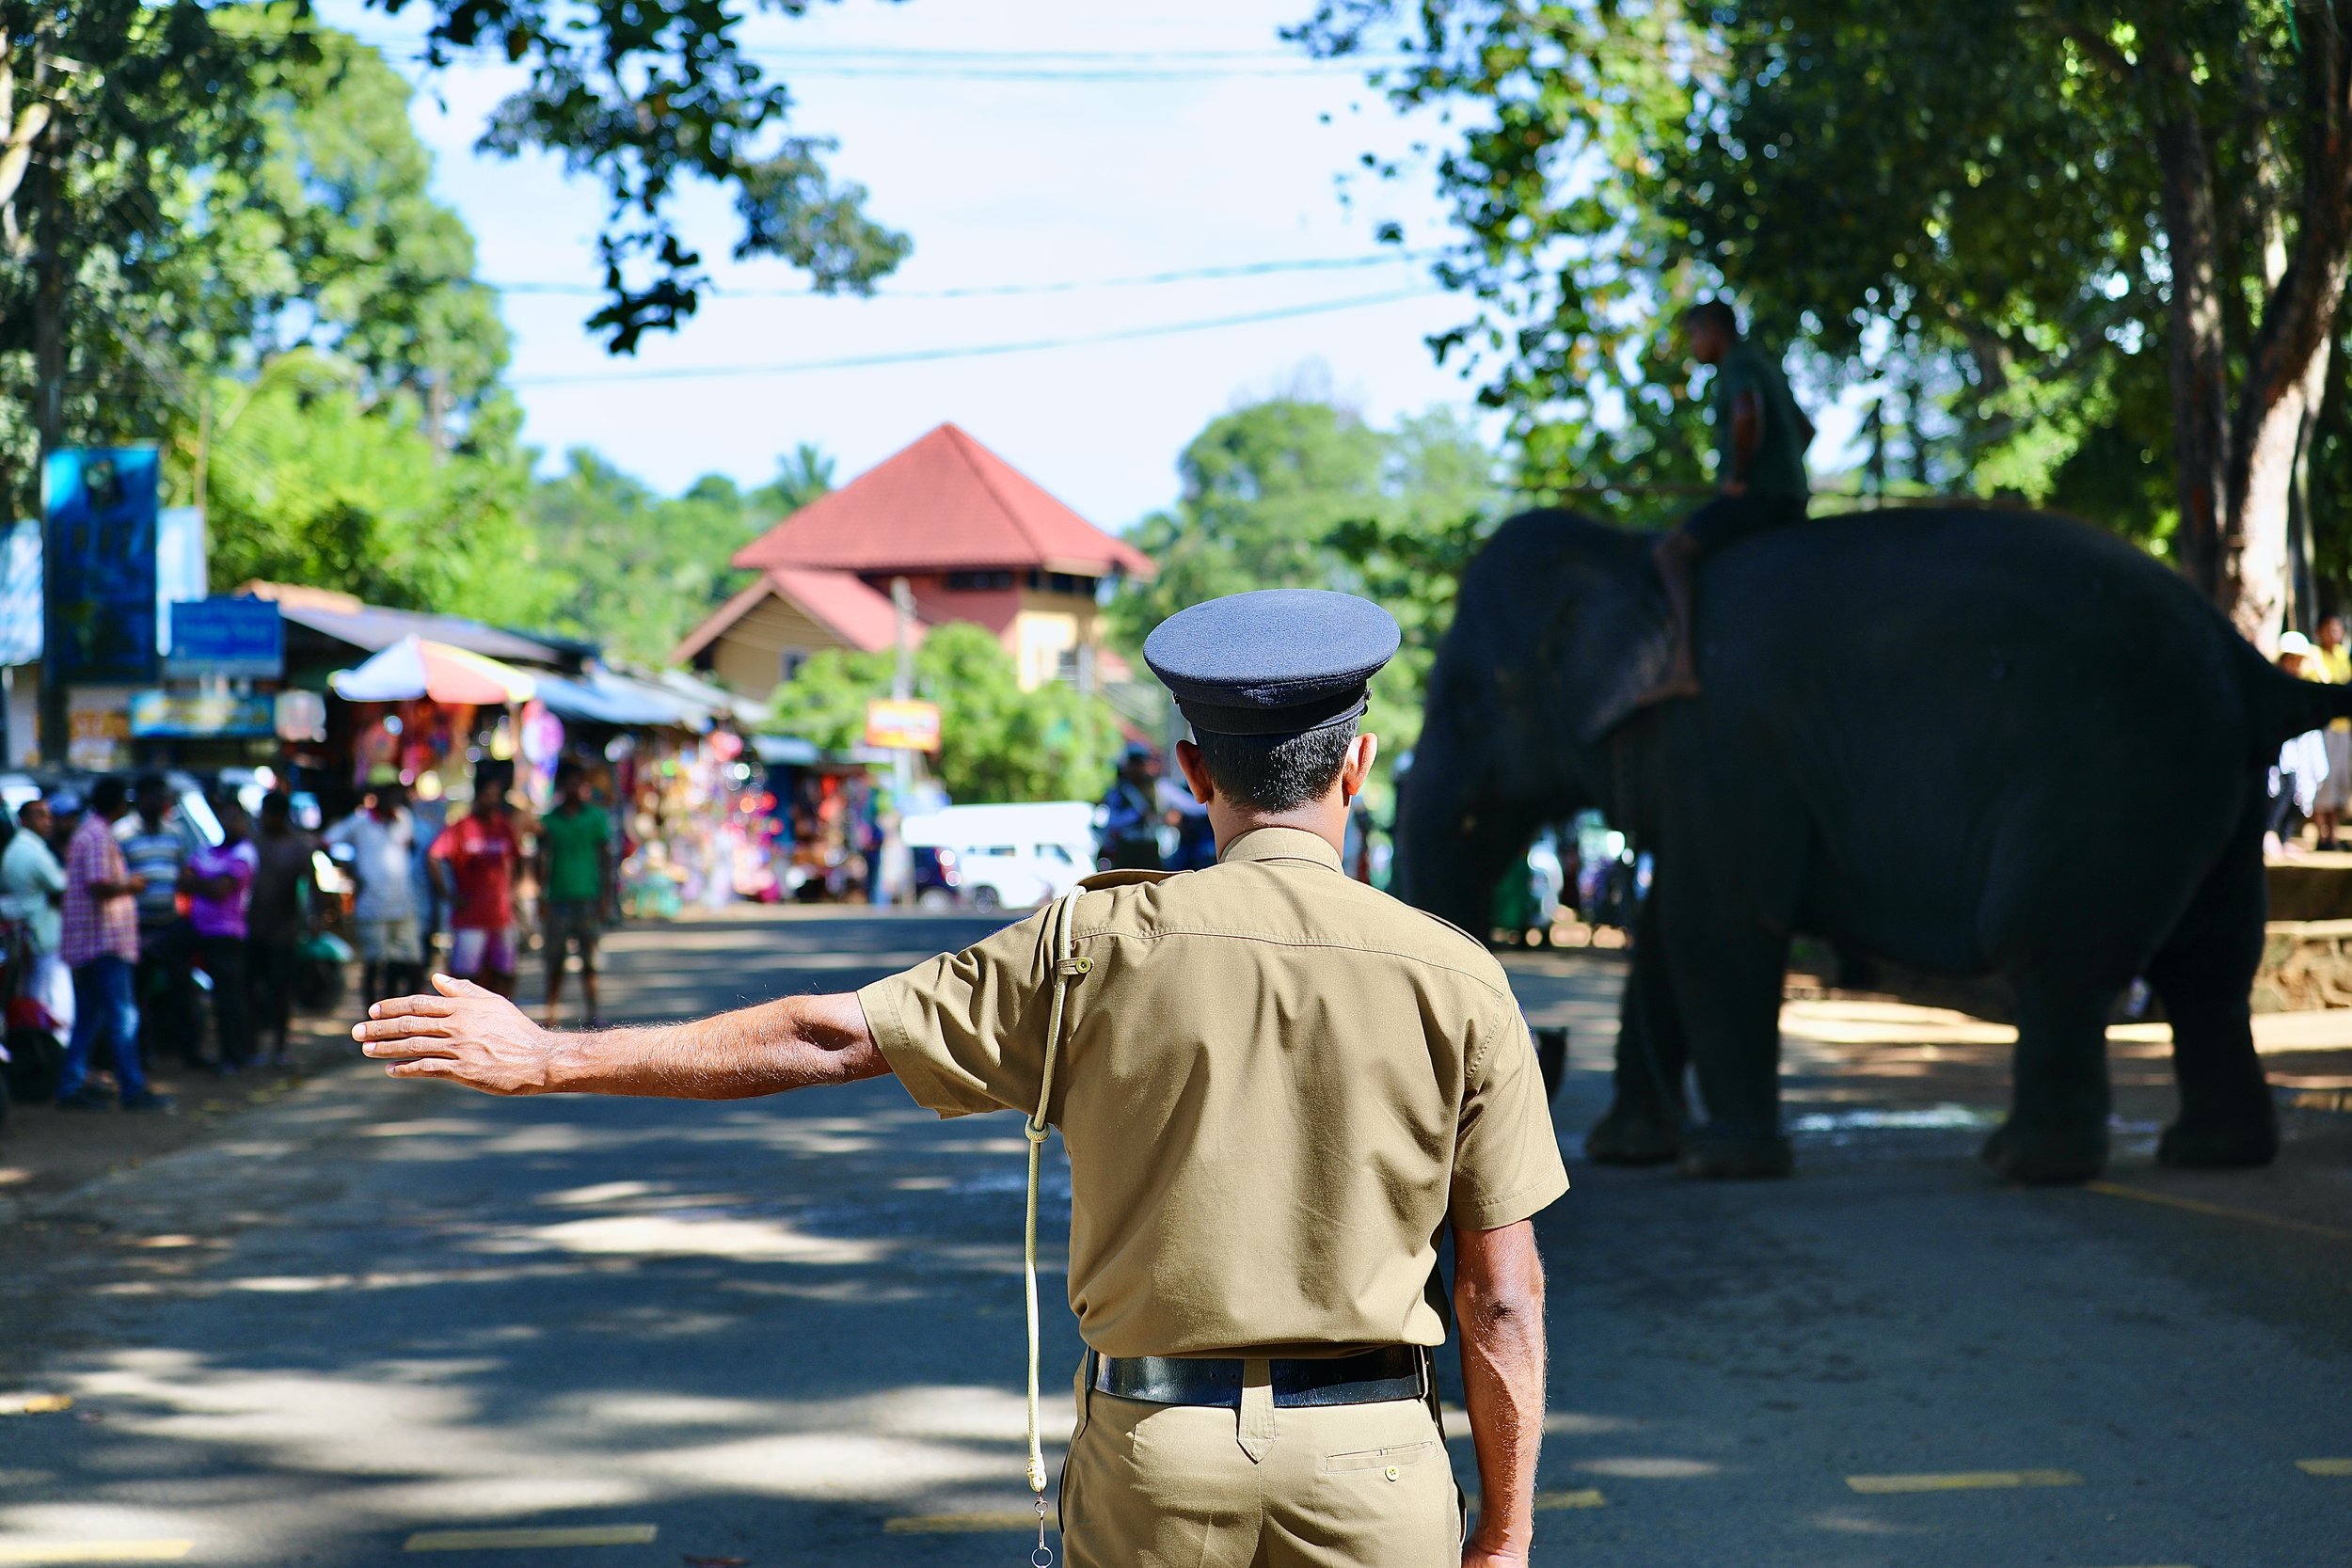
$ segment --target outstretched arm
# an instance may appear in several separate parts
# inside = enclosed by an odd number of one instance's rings
[[[564,1092],[713,1100],[747,1098],[878,1076],[889,1071],[853,993],[794,997],[675,1025],[578,1032],[551,1032],[533,1023],[512,1003],[465,980],[436,974],[436,993],[392,999],[371,1006],[369,1019],[352,1030],[367,1055],[389,1061],[389,1077],[441,1079],[501,1096]]]
[[[1530,1546],[1537,1455],[1542,1434],[1545,1396],[1544,1280],[1530,1220],[1490,1230],[1454,1229],[1456,1277],[1454,1298],[1460,1337],[1466,1408],[1471,1429],[1480,1480],[1481,1506],[1476,1527],[1464,1548],[1465,1568],[1524,1568]]]

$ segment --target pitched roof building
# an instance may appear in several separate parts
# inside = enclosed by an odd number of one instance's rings
[[[879,652],[896,641],[891,579],[907,578],[920,627],[954,621],[976,623],[996,634],[1015,658],[1025,689],[1069,673],[1101,641],[1096,590],[1108,579],[1154,575],[1152,560],[1121,540],[1097,529],[953,423],[942,425],[847,484],[801,509],[736,553],[732,563],[761,575],[688,636],[672,656],[746,695],[763,699],[809,656],[830,646]]]

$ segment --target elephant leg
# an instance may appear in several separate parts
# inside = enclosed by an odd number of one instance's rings
[[[2161,1000],[2174,1034],[2173,1061],[2181,1105],[2180,1117],[2162,1134],[2157,1158],[2165,1164],[2187,1167],[2224,1168],[2266,1165],[2276,1157],[2280,1139],[2277,1113],[2251,1036],[2248,997],[2263,951],[2266,892],[2257,832],[2249,831],[2233,844],[2148,969],[2147,979]]]
[[[1680,888],[1662,920],[1670,977],[1707,1117],[1688,1136],[1678,1165],[1684,1175],[1711,1178],[1786,1177],[1793,1168],[1793,1151],[1779,1124],[1778,1020],[1785,981],[1788,939],[1742,920],[1708,919],[1708,904],[1692,905]]]
[[[1587,1134],[1584,1152],[1596,1164],[1653,1164],[1674,1161],[1682,1149],[1682,1130],[1688,1117],[1683,1086],[1687,1050],[1657,929],[1657,899],[1653,895],[1636,913],[1633,944],[1621,1004],[1611,1108]]]
[[[2037,970],[2016,976],[2019,1039],[2014,1053],[2011,1115],[1984,1145],[1980,1158],[2005,1180],[2030,1184],[2076,1183],[2095,1179],[2106,1166],[2110,1094],[2106,1055],[2106,1027],[2119,988],[2078,973],[2054,974]]]

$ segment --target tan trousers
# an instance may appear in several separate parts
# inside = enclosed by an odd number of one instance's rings
[[[1060,1505],[1066,1568],[1459,1568],[1461,1508],[1443,1440],[1426,1402],[1405,1401],[1344,1406],[1275,1409],[1263,1362],[1248,1362],[1240,1409],[1159,1405],[1115,1398],[1089,1389],[1082,1367],[1076,1386],[1078,1419],[1062,1479]]]

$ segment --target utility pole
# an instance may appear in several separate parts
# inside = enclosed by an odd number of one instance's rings
[[[914,782],[914,752],[901,746],[893,752],[893,814],[881,851],[883,862],[882,882],[890,890],[894,903],[913,899],[913,858],[903,840],[902,824],[909,806]],[[891,579],[891,597],[895,613],[896,659],[893,685],[893,698],[903,702],[914,696],[914,603],[908,578],[898,575]]]
[[[43,533],[44,624],[38,733],[41,763],[54,768],[65,764],[69,741],[69,705],[60,673],[60,626],[51,587],[54,565],[47,528],[47,475],[50,456],[63,448],[65,434],[65,391],[69,360],[68,318],[71,270],[63,214],[65,171],[72,158],[72,136],[61,122],[51,125],[47,157],[26,172],[38,182],[33,259],[35,277],[32,322],[38,469],[34,488]]]

